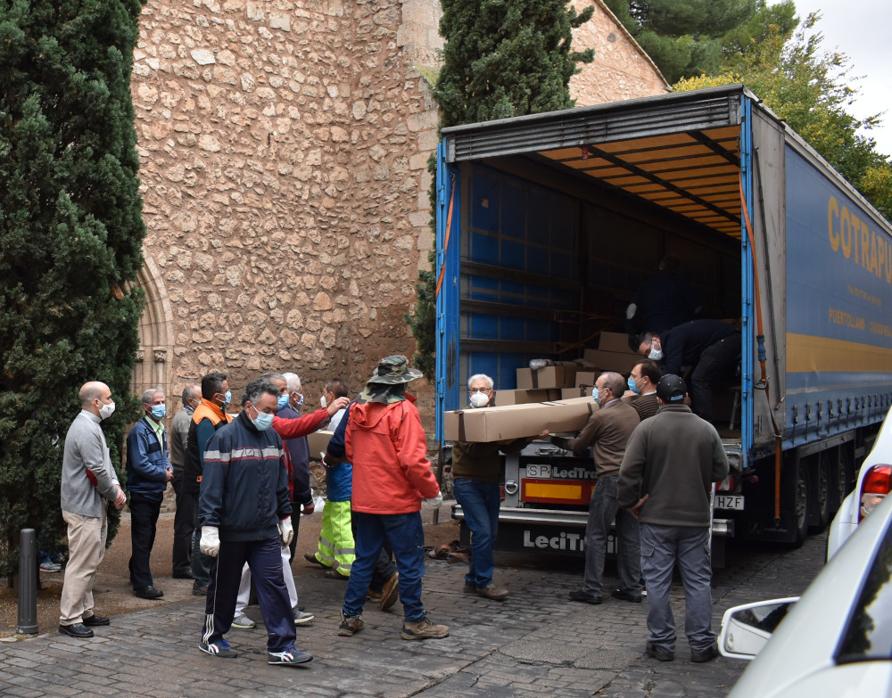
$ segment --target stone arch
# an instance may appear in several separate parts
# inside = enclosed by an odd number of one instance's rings
[[[173,312],[161,272],[154,260],[146,253],[144,260],[144,264],[137,275],[136,283],[143,290],[145,297],[145,305],[139,323],[139,346],[134,367],[131,385],[133,393],[138,395],[148,388],[158,386],[162,387],[170,400],[172,379],[174,375],[171,364],[173,359]]]

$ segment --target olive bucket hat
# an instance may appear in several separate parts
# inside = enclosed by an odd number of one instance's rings
[[[402,355],[390,355],[380,360],[379,363],[372,376],[367,382],[368,385],[396,385],[408,383],[422,377],[422,372],[416,369],[409,367],[407,358]]]

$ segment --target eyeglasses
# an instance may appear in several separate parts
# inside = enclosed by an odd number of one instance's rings
[[[489,388],[470,388],[469,391],[471,394],[478,393],[487,393],[491,391],[493,389]]]

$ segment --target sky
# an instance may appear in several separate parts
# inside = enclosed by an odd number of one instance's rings
[[[824,34],[823,45],[826,51],[839,50],[848,55],[852,63],[852,76],[863,76],[858,84],[860,96],[850,109],[855,116],[862,117],[885,111],[882,124],[868,133],[876,141],[878,150],[883,154],[892,156],[892,37],[889,32],[892,21],[892,0],[794,0],[798,15],[803,19],[812,11],[820,10],[822,16],[816,28]]]

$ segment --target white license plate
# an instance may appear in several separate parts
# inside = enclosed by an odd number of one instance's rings
[[[714,509],[744,511],[744,495],[720,495],[716,494],[714,502]]]

